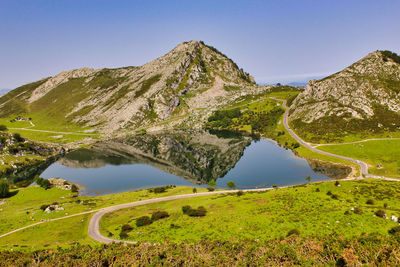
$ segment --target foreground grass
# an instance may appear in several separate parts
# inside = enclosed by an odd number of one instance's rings
[[[337,234],[325,239],[304,238],[293,236],[282,239],[274,239],[267,242],[225,242],[206,240],[194,243],[148,245],[144,243],[133,245],[116,244],[96,246],[76,246],[66,249],[61,248],[42,250],[33,252],[13,251],[0,251],[0,266],[7,266],[326,266],[396,266],[400,265],[399,241],[392,237],[388,238],[377,235],[363,235],[351,240],[340,238]]]
[[[319,146],[318,149],[329,152],[341,155],[358,159],[366,162],[370,165],[369,172],[372,174],[396,178],[400,178],[400,140],[372,140],[364,142],[353,144],[331,145]]]
[[[224,242],[257,241],[265,242],[271,239],[285,238],[291,230],[296,229],[302,237],[323,238],[338,234],[341,238],[351,239],[361,235],[374,233],[384,236],[388,236],[388,230],[399,224],[391,220],[375,216],[376,210],[384,210],[389,218],[393,215],[400,216],[400,183],[369,179],[354,181],[342,181],[338,187],[333,182],[319,183],[280,189],[259,193],[246,193],[240,197],[235,194],[217,195],[165,202],[125,209],[106,214],[100,224],[100,229],[103,235],[119,239],[122,225],[129,224],[133,229],[129,233],[127,240],[150,242],[170,242],[174,243],[191,242],[197,242],[208,239]],[[155,211],[167,211],[171,217],[153,222],[150,226],[136,227],[135,219],[141,216],[150,215]],[[190,217],[183,214],[181,208],[185,205],[190,205],[194,208],[204,206],[208,212],[205,217]],[[360,207],[362,211],[359,215],[353,211],[356,207]],[[375,201],[373,205],[365,204],[369,199]]]
[[[367,179],[354,181],[342,181],[338,187],[332,182],[320,183],[277,189],[261,193],[246,193],[240,197],[235,194],[228,194],[165,202],[122,210],[106,215],[101,222],[101,231],[106,235],[113,234],[113,238],[118,238],[121,226],[128,223],[133,227],[128,239],[148,242],[155,241],[160,244],[150,245],[143,243],[125,246],[119,244],[101,245],[90,239],[87,234],[87,226],[90,215],[84,215],[43,224],[21,231],[0,239],[0,266],[43,265],[93,266],[124,265],[212,266],[259,265],[279,266],[308,265],[366,265],[400,265],[400,255],[398,250],[400,239],[397,235],[389,235],[387,231],[398,224],[388,219],[374,216],[375,211],[382,209],[389,215],[400,215],[400,183],[380,180]],[[91,202],[97,198],[99,207],[101,202],[117,204],[124,200],[132,201],[140,196],[157,197],[181,193],[191,193],[192,188],[178,187],[166,193],[155,195],[142,191],[86,198]],[[135,227],[135,218],[143,215],[147,215],[156,210],[169,211],[170,217],[139,228]],[[68,196],[58,190],[37,191],[41,188],[32,188],[32,194],[37,196],[34,207],[44,199],[55,199]],[[188,204],[195,208],[202,205],[208,210],[207,216],[199,218],[190,217],[182,214],[181,207]],[[362,213],[357,215],[351,208],[361,207]],[[19,205],[14,204],[14,208],[23,210],[22,198]],[[288,235],[289,230],[297,229],[299,234]],[[370,199],[374,200],[375,204],[369,205],[365,203]],[[29,202],[25,191],[25,206]],[[8,199],[8,203],[21,192]]]
[[[0,206],[0,235],[18,228],[38,222],[42,220],[52,219],[88,211],[119,204],[157,197],[192,193],[193,187],[178,187],[170,189],[165,193],[160,194],[150,193],[146,190],[135,191],[94,197],[88,197],[82,196],[76,197],[72,192],[54,188],[45,191],[42,187],[33,186],[12,191],[11,194],[16,194],[11,197],[4,199]],[[44,212],[39,208],[43,205],[49,205],[56,202],[65,210],[56,211],[49,213]],[[24,234],[17,233],[0,239],[0,246],[11,242],[13,235],[17,235],[24,236]],[[36,240],[32,239],[25,245],[36,244]],[[25,231],[36,232],[39,226],[35,226],[30,230]],[[198,188],[198,192],[206,191],[206,189]],[[53,239],[54,243],[58,239]],[[39,230],[40,233],[45,233]],[[65,231],[65,229],[60,230]]]

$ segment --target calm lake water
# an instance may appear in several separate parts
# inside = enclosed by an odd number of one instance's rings
[[[60,177],[84,187],[81,191],[81,195],[94,195],[114,193],[165,185],[204,186],[212,179],[216,179],[217,188],[226,188],[227,181],[234,181],[237,187],[241,189],[302,184],[306,183],[305,177],[310,176],[313,181],[329,180],[330,178],[320,173],[313,171],[306,160],[295,156],[292,152],[281,147],[271,140],[265,139],[254,141],[243,139],[224,139],[210,135],[202,134],[186,140],[169,136],[156,137],[151,139],[132,140],[129,144],[110,143],[90,149],[81,149],[74,151],[50,166],[40,176],[45,178]],[[145,142],[153,145],[148,147]]]

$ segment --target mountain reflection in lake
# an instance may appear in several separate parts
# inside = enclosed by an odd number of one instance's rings
[[[276,185],[280,186],[305,183],[305,177],[311,176],[313,181],[328,180],[327,176],[312,170],[306,160],[296,157],[290,150],[286,150],[267,138],[255,142],[251,137],[226,132],[186,131],[143,135],[117,139],[93,145],[91,148],[84,148],[73,151],[46,169],[40,176],[47,178],[59,177],[84,186],[82,194],[87,195],[103,194],[127,191],[137,189],[171,184],[180,185],[207,184],[210,180],[217,179],[217,187],[225,189],[227,181],[234,181],[238,188],[252,188]]]

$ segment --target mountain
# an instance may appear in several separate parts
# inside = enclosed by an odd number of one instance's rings
[[[396,54],[389,51],[375,51],[343,70],[320,80],[310,80],[306,87],[291,104],[289,120],[292,126],[302,135],[312,141],[317,141],[321,139],[335,139],[350,133],[377,133],[387,131],[396,131],[400,129],[400,57]]]
[[[198,41],[182,42],[171,51],[165,55],[139,67],[127,67],[112,69],[98,69],[84,68],[62,72],[54,77],[50,77],[19,87],[0,98],[0,117],[20,116],[29,116],[36,120],[45,120],[56,123],[73,124],[95,128],[103,132],[111,132],[121,129],[135,129],[139,127],[159,124],[156,128],[165,127],[164,121],[169,119],[169,124],[187,124],[193,127],[200,121],[209,115],[210,110],[233,100],[242,95],[256,92],[259,88],[255,84],[253,77],[241,69],[230,59],[214,48]]]

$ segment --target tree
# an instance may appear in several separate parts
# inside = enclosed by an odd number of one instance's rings
[[[312,178],[309,176],[308,176],[304,179],[309,182],[310,182]]]
[[[214,180],[210,180],[212,181],[209,181],[208,185],[211,186],[216,186],[216,181]]]
[[[236,184],[232,181],[228,181],[227,184],[228,187],[231,188],[235,188],[236,186]]]
[[[23,142],[26,140],[18,133],[14,133],[13,135],[14,139],[18,142]]]
[[[0,198],[4,198],[8,196],[9,194],[9,187],[8,183],[7,183],[4,181],[0,181]]]
[[[193,193],[197,193],[197,188],[193,188]]]
[[[79,189],[75,184],[72,184],[71,188],[71,192],[76,193],[80,190]]]

